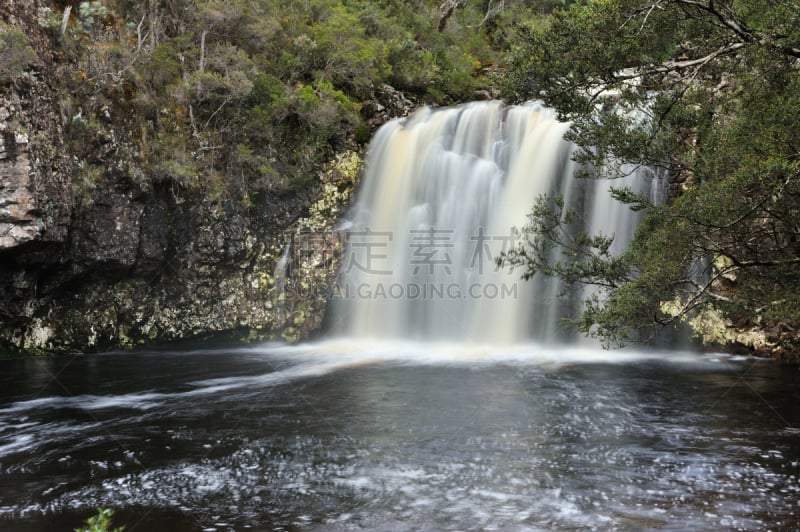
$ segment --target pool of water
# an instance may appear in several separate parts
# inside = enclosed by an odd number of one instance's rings
[[[548,348],[532,345],[504,348],[440,344],[362,343],[341,340],[295,347],[266,344],[242,348],[182,349],[72,357],[31,358],[0,360],[0,530],[72,530],[99,507],[115,509],[115,524],[134,530],[639,530],[800,529],[800,372],[798,366],[753,359],[683,353],[604,352],[591,348]]]

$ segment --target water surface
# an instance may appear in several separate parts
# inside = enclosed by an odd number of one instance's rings
[[[650,354],[579,349],[547,349],[533,345],[505,349],[439,344],[371,344],[340,341],[292,348],[277,345],[86,356],[0,360],[0,528],[11,530],[72,530],[98,506],[114,508],[126,530],[642,530],[797,529],[800,525],[800,372],[797,367],[768,361],[682,353]]]

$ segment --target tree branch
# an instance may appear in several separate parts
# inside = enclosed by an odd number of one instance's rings
[[[726,16],[715,7],[713,0],[710,0],[707,4],[694,0],[672,0],[677,4],[689,6],[706,12],[714,16],[721,23],[726,27],[733,31],[742,41],[753,41],[753,30],[748,27],[734,18]]]

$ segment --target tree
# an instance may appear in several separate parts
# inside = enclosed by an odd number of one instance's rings
[[[741,331],[755,327],[767,331],[775,349],[790,349],[800,343],[797,318],[800,314],[800,89],[800,11],[788,3],[747,0],[600,0],[574,4],[566,10],[556,11],[547,25],[527,29],[526,43],[515,52],[506,96],[513,99],[540,98],[558,109],[562,118],[574,122],[568,137],[582,147],[577,158],[608,178],[621,175],[625,168],[619,161],[650,166],[666,173],[673,184],[673,202],[656,206],[626,190],[616,191],[618,200],[648,211],[631,248],[620,257],[611,257],[602,235],[581,235],[578,252],[564,220],[570,216],[551,198],[542,198],[532,213],[524,243],[505,258],[511,264],[528,264],[530,274],[556,275],[571,283],[588,282],[601,287],[571,324],[610,343],[621,343],[636,337],[635,331],[651,333],[665,326],[688,319],[706,342],[742,341]],[[541,251],[552,244],[563,248],[570,260],[554,261]]]

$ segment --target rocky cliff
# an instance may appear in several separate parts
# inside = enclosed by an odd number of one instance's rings
[[[188,190],[169,178],[149,179],[124,110],[108,106],[76,157],[74,142],[65,139],[65,127],[81,117],[66,113],[54,67],[58,54],[38,18],[47,7],[37,1],[12,1],[0,8],[0,55],[14,56],[16,68],[0,70],[0,199],[0,350],[18,350],[30,353],[82,352],[120,348],[215,334],[231,335],[237,338],[280,338],[294,342],[319,329],[342,247],[334,226],[346,207],[362,165],[358,147],[352,143],[318,168],[305,190],[266,190],[244,200],[236,195],[209,197],[200,190]],[[375,100],[375,115],[394,115],[407,111],[409,103],[386,88],[380,92],[392,102]]]

